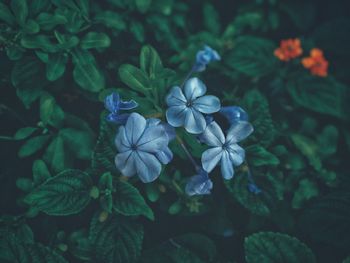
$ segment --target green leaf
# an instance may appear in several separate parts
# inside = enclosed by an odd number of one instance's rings
[[[118,217],[110,215],[107,220],[101,223],[96,215],[92,220],[90,227],[90,234],[89,238],[93,245],[93,254],[96,258],[95,262],[118,263],[134,263],[139,257],[141,252],[143,239],[143,227],[140,225],[127,218]]]
[[[69,263],[62,256],[49,248],[44,246],[40,244],[34,244],[28,247],[28,251],[31,256],[31,262],[40,263]]]
[[[310,29],[313,25],[315,21],[316,15],[316,9],[314,5],[310,2],[283,2],[285,3],[281,3],[281,9],[287,13],[293,22],[297,27],[299,30],[306,31]]]
[[[44,12],[42,14],[41,12],[37,18],[36,17],[36,21],[39,25],[41,30],[50,31],[54,28],[59,25],[63,25],[67,23],[67,20],[65,16],[58,14],[52,14]]]
[[[51,6],[51,1],[49,0],[36,0],[34,1],[29,1],[31,2],[30,4],[29,11],[32,16],[35,16],[39,14],[40,13],[47,11]]]
[[[82,49],[102,48],[110,47],[111,41],[108,35],[104,33],[92,32],[87,33],[82,39],[80,43]]]
[[[25,24],[22,25],[23,31],[28,34],[35,34],[39,32],[40,30],[39,24],[35,21],[31,19],[28,19]]]
[[[1,20],[11,25],[13,25],[15,21],[15,19],[10,10],[4,3],[0,3],[0,20]]]
[[[269,232],[261,232],[252,235],[246,238],[245,239],[244,245],[247,263],[311,263],[316,262],[315,257],[310,249],[306,245],[295,238],[284,234]]]
[[[67,54],[63,53],[56,53],[52,54],[49,54],[49,59],[47,64],[46,65],[46,76],[49,81],[54,81],[58,79],[63,75],[65,71],[68,58]]]
[[[337,152],[338,140],[339,135],[338,130],[335,126],[331,125],[327,125],[317,137],[318,144],[321,150],[320,152],[322,156],[322,158],[326,158],[336,153]]]
[[[38,128],[34,127],[23,127],[25,128],[21,128],[15,133],[14,138],[14,139],[19,140],[25,139],[26,138],[33,134],[34,132],[38,130]]]
[[[64,140],[60,137],[62,136],[56,136],[52,141],[47,148],[45,153],[43,157],[46,163],[50,164],[51,168],[54,172],[60,172],[69,167],[73,160],[69,157],[67,152],[65,152],[64,145]]]
[[[45,181],[51,177],[51,175],[49,171],[47,166],[44,161],[40,160],[35,160],[33,164],[32,170],[33,176],[33,180],[36,186],[37,185],[44,183]]]
[[[263,147],[260,145],[255,144],[257,145],[252,145],[246,148],[247,157],[250,165],[258,167],[259,166],[263,166],[268,165],[275,166],[279,164],[280,162],[278,158],[273,154],[269,152]]]
[[[84,16],[88,17],[89,16],[90,8],[90,0],[75,0],[75,1],[77,4],[79,8],[82,12],[84,15]]]
[[[216,34],[216,35],[220,33],[221,27],[219,16],[219,14],[213,5],[209,3],[205,3],[203,7],[203,13],[204,25],[211,33]]]
[[[129,26],[129,31],[133,34],[137,41],[138,41],[142,43],[145,41],[145,36],[144,27],[141,23],[136,20],[132,20]]]
[[[26,36],[22,37],[21,41],[21,45],[25,48],[30,49],[40,49],[45,52],[52,53],[57,52],[58,50],[57,45],[53,43],[52,42],[49,36],[43,35],[36,35],[34,36]]]
[[[21,47],[17,46],[9,46],[4,49],[6,49],[6,53],[9,59],[15,61],[21,59],[23,55],[24,51]]]
[[[150,89],[149,84],[150,86],[149,80],[146,74],[142,71],[136,67],[129,64],[124,64],[119,67],[119,76],[123,83],[124,83],[130,88],[134,90],[143,94],[145,94],[146,91]]]
[[[275,47],[274,43],[267,39],[250,36],[241,36],[236,40],[235,45],[230,53],[224,56],[224,61],[227,65],[233,69],[245,74],[251,77],[258,78],[267,75],[271,73],[278,68],[277,60],[273,54]]]
[[[303,203],[309,200],[314,197],[318,196],[319,192],[318,187],[316,183],[308,179],[303,179],[299,182],[299,186],[296,190],[293,197],[292,202],[292,206],[294,209],[298,209],[302,207]]]
[[[44,125],[48,124],[56,128],[58,128],[62,127],[65,115],[64,111],[58,106],[53,96],[52,96],[47,93],[43,93],[40,99],[40,118]]]
[[[303,233],[314,241],[318,243],[322,242],[323,243],[329,244],[334,247],[340,247],[338,248],[348,249],[350,245],[350,234],[350,193],[346,190],[337,190],[337,191],[328,195],[318,199],[310,206],[306,209],[304,209],[299,222],[299,227]]]
[[[101,208],[109,213],[112,213],[113,205],[113,199],[112,195],[113,189],[113,178],[111,173],[109,172],[107,172],[102,175],[99,180],[98,187],[101,193],[104,192],[101,196],[100,199]]]
[[[42,136],[38,136],[31,138],[24,143],[19,150],[18,155],[21,158],[27,157],[35,153],[44,147],[45,145],[51,137],[50,135],[40,135]]]
[[[25,24],[26,20],[28,16],[28,11],[27,0],[11,0],[11,8],[19,24],[21,25]]]
[[[90,202],[90,191],[92,187],[92,182],[89,175],[79,170],[66,170],[51,178],[50,178],[31,192],[25,198],[25,202],[31,206],[49,215],[64,216],[78,213],[84,209]]]
[[[126,28],[126,24],[121,15],[115,12],[111,11],[104,11],[97,13],[97,14],[94,19],[98,23],[104,24],[107,27],[117,30],[125,30]]]
[[[152,3],[152,0],[135,0],[135,3],[138,10],[142,13],[146,13],[150,7]]]
[[[144,199],[140,193],[137,188],[126,182],[120,181],[115,184],[115,192],[113,195],[113,207],[115,211],[123,215],[130,216],[141,215],[145,216],[151,220],[154,220],[154,215],[151,209],[146,203]]]
[[[153,47],[149,46],[145,46],[141,48],[140,59],[140,67],[142,71],[148,75],[150,79],[155,79],[157,73],[163,68],[161,60],[157,52]]]
[[[342,263],[350,263],[350,256],[346,258]]]
[[[76,83],[83,89],[92,92],[98,92],[103,89],[104,89],[105,85],[105,80],[104,76],[101,71],[97,68],[96,62],[92,55],[87,51],[79,51],[81,52],[76,51],[73,57],[74,68],[73,72],[73,76]]]
[[[300,75],[292,76],[287,83],[287,89],[295,103],[307,109],[320,113],[333,116],[345,120],[349,120],[350,106],[349,108],[348,102],[350,97],[350,93],[345,85],[342,84],[330,77],[325,78],[315,77],[304,74]]]

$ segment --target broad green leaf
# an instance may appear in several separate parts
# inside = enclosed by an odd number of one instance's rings
[[[31,262],[40,263],[68,263],[61,255],[54,251],[49,248],[38,243],[32,245],[28,247],[28,251],[31,256]]]
[[[78,213],[84,209],[90,202],[90,191],[92,187],[92,182],[89,175],[79,170],[66,170],[51,178],[40,185],[25,197],[25,202],[31,206],[49,215],[64,216]]]
[[[134,263],[139,257],[142,249],[143,235],[143,226],[134,222],[129,218],[118,217],[110,215],[104,222],[100,222],[97,215],[93,218],[90,227],[90,233],[89,238],[93,245],[93,253],[96,259],[96,262],[117,263]]]
[[[54,31],[55,36],[59,44],[60,45],[58,45],[60,49],[69,50],[70,50],[78,45],[80,40],[79,39],[78,37],[65,34],[62,34],[57,31]]]
[[[0,260],[6,262],[4,263],[10,262],[31,263],[29,251],[26,248],[26,244],[25,244],[21,241],[19,237],[18,237],[7,229],[0,229]]]
[[[35,34],[39,32],[40,30],[39,24],[35,21],[31,19],[28,19],[24,25],[22,25],[23,31],[28,34]]]
[[[259,166],[271,165],[274,166],[278,165],[280,162],[278,158],[275,155],[268,151],[263,147],[260,145],[256,144],[250,146],[245,149],[246,151],[248,160],[250,165],[258,167]]]
[[[45,182],[45,181],[51,177],[51,175],[49,171],[47,166],[44,161],[40,160],[35,160],[32,167],[33,179],[35,185],[38,185]]]
[[[69,167],[70,167],[70,165],[73,161],[70,157],[68,152],[65,152],[64,145],[64,141],[61,136],[56,136],[49,145],[43,157],[46,163],[50,164],[51,169],[55,172],[60,172]]]
[[[149,88],[150,90],[149,84],[150,86],[149,80],[146,74],[142,71],[136,67],[129,64],[124,64],[119,67],[119,76],[122,81],[130,88],[136,91],[144,94]]]
[[[33,134],[34,132],[38,130],[38,128],[34,127],[23,127],[25,128],[21,128],[15,133],[14,138],[14,139],[19,140],[25,139],[26,138]]]
[[[155,79],[157,73],[163,68],[161,60],[157,52],[153,47],[149,46],[145,46],[141,48],[140,59],[140,67],[142,71],[148,75],[150,79]]]
[[[145,32],[143,24],[142,24],[136,20],[132,20],[129,26],[129,31],[133,34],[137,41],[141,42],[142,44],[145,40]]]
[[[350,263],[350,256],[346,258],[342,263]]]
[[[350,229],[350,194],[348,190],[340,190],[340,189],[332,193],[318,199],[305,209],[304,209],[299,221],[299,227],[303,233],[305,235],[314,241],[329,244],[335,247],[346,249],[348,249],[350,245],[350,235],[349,237]]]
[[[6,53],[9,59],[15,61],[21,59],[23,55],[24,51],[24,49],[19,46],[9,46],[4,49],[6,49]]]
[[[112,213],[113,205],[113,199],[112,195],[113,189],[113,178],[111,173],[110,172],[106,172],[108,173],[105,173],[100,177],[98,185],[98,190],[99,188],[100,192],[105,192],[101,195],[100,200],[101,208],[111,214]]]
[[[115,12],[111,11],[101,11],[103,12],[98,12],[94,19],[97,22],[103,24],[107,27],[118,30],[125,30],[126,28],[126,24],[121,15]]]
[[[19,150],[18,155],[21,158],[27,157],[35,153],[44,147],[45,145],[51,137],[50,135],[40,135],[42,136],[37,136],[29,139],[23,144]]]
[[[350,94],[346,86],[338,82],[331,77],[325,78],[314,77],[306,74],[292,76],[287,83],[287,90],[296,104],[312,111],[336,117],[345,120],[349,120],[350,106],[349,108],[348,102]]]
[[[16,184],[17,188],[18,188],[23,191],[26,192],[30,192],[33,188],[34,185],[32,180],[28,178],[19,177],[18,179],[17,177]]]
[[[11,0],[11,8],[19,24],[24,25],[28,16],[28,9],[27,0]]]
[[[111,41],[108,35],[104,33],[92,32],[87,33],[82,39],[80,43],[82,49],[102,48],[110,47]]]
[[[331,125],[327,125],[317,137],[318,144],[321,150],[320,153],[322,156],[322,158],[326,158],[336,153],[337,152],[338,140],[338,134],[339,136],[338,130],[335,126]]]
[[[30,1],[30,4],[29,11],[31,15],[32,16],[36,16],[40,13],[47,11],[51,6],[51,1],[49,0],[37,0],[33,1]]]
[[[53,96],[52,96],[45,92],[46,93],[43,93],[40,99],[40,118],[44,125],[48,125],[48,124],[56,128],[58,128],[62,127],[65,115],[64,111],[62,110],[60,106],[58,106]]]
[[[211,33],[216,34],[216,35],[220,33],[221,28],[219,14],[213,5],[209,3],[205,3],[203,7],[203,13],[204,25]]]
[[[15,21],[15,19],[7,5],[3,3],[0,3],[0,20],[1,20],[11,25],[13,25]]]
[[[138,190],[133,186],[126,182],[120,181],[115,184],[115,191],[113,194],[113,207],[115,211],[123,215],[129,216],[136,215],[143,215],[150,219],[150,220],[154,220],[154,215],[151,209],[146,203],[144,199]]]
[[[75,82],[83,89],[92,92],[98,92],[103,89],[104,89],[105,85],[105,80],[104,76],[101,71],[97,68],[96,62],[92,55],[87,51],[82,52],[75,52],[73,59],[74,66],[73,75]]]
[[[315,263],[316,261],[315,257],[310,249],[306,245],[295,238],[285,234],[269,232],[260,232],[245,238],[244,244],[245,252],[245,256],[247,263]]]
[[[52,54],[49,54],[49,59],[47,64],[46,65],[46,76],[49,81],[54,81],[58,79],[63,75],[65,71],[68,58],[67,54],[63,53],[56,53]]]
[[[292,207],[296,209],[302,208],[304,202],[305,202],[319,195],[319,192],[318,187],[316,183],[308,179],[302,179],[299,183],[299,185],[294,194],[292,201]]]
[[[49,31],[56,27],[58,25],[62,25],[67,23],[67,18],[66,20],[65,16],[58,14],[52,14],[44,12],[43,12],[36,18],[36,22],[39,24],[40,28],[40,29]]]
[[[92,153],[94,141],[93,135],[87,131],[85,130],[80,130],[73,128],[65,128],[60,130],[59,134],[65,142],[66,145],[68,149],[70,149],[78,159],[89,160],[90,160]]]
[[[271,73],[278,68],[277,60],[273,54],[275,47],[274,43],[267,39],[250,36],[240,36],[235,42],[235,44],[231,52],[222,58],[226,64],[233,69],[245,74],[251,77],[258,78],[267,75]]]
[[[89,16],[90,6],[90,0],[75,0],[75,1],[77,4],[79,8],[82,12],[84,15],[84,16],[88,17]]]
[[[52,53],[57,52],[58,50],[57,44],[53,43],[50,38],[49,36],[43,35],[37,35],[33,36],[24,36],[21,40],[21,44],[24,48],[31,49],[40,49],[45,52]]]
[[[142,13],[146,13],[150,7],[152,3],[152,0],[135,0],[135,3],[138,10]]]

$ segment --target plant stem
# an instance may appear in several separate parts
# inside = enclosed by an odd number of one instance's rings
[[[200,169],[200,167],[199,166],[194,159],[188,150],[181,138],[177,135],[176,136],[177,140],[187,156],[194,166],[197,173]]]

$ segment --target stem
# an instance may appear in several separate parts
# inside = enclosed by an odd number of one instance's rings
[[[186,75],[181,86],[181,90],[186,82],[194,72],[194,68],[193,66],[187,75]]]
[[[191,155],[187,148],[180,137],[177,134],[176,136],[177,140],[187,156],[194,166],[197,173],[200,169],[200,167],[199,166]]]

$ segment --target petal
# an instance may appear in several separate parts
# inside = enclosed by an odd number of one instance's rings
[[[185,101],[191,101],[197,98],[198,97],[203,96],[206,92],[207,89],[203,82],[197,78],[191,78],[185,82],[184,90],[185,96],[187,100]]]
[[[166,102],[169,107],[173,106],[177,106],[184,105],[188,102],[187,101],[180,87],[176,86],[174,86],[170,91],[167,96],[166,98]]]
[[[160,124],[161,120],[156,118],[148,118],[147,121],[147,127],[159,125],[157,124]]]
[[[120,97],[118,93],[114,92],[112,94],[108,95],[105,99],[105,107],[108,111],[116,113],[117,111],[118,113],[119,107]]]
[[[111,113],[107,115],[106,120],[113,123],[125,125],[125,124],[127,120],[130,115],[131,114],[125,114],[125,113],[123,114]]]
[[[193,107],[197,110],[203,113],[208,114],[214,113],[219,111],[221,107],[220,100],[215,96],[211,95],[207,95],[198,98],[193,101]]]
[[[237,106],[228,106],[226,107],[222,107],[220,110],[220,114],[222,114],[228,121],[230,125],[232,125],[239,121],[248,121],[248,115],[241,107]]]
[[[146,120],[144,117],[137,113],[132,113],[128,119],[126,125],[125,124],[126,134],[127,138],[129,142],[129,145],[136,144],[139,139],[143,133],[146,127]]]
[[[156,153],[156,156],[161,163],[163,164],[167,164],[172,160],[173,156],[173,154],[169,148],[170,147],[166,147],[163,151],[160,151]]]
[[[242,164],[244,162],[245,156],[245,150],[237,144],[230,144],[227,148],[227,150],[229,154],[231,160],[234,165],[234,166],[238,166]]]
[[[203,152],[201,160],[202,162],[202,166],[205,171],[209,173],[210,172],[213,170],[220,160],[222,155],[223,150],[222,149],[221,147],[216,147],[207,150],[204,152]]]
[[[115,162],[116,166],[124,176],[130,177],[136,174],[135,156],[135,152],[134,152],[130,150],[125,152],[117,154],[115,158]]]
[[[123,126],[122,125],[119,129],[117,136],[115,138],[115,144],[117,148],[117,150],[121,153],[130,150],[130,145],[128,140],[126,136],[125,127]]]
[[[187,183],[185,189],[186,194],[190,196],[197,195],[201,195],[210,194],[211,189],[213,188],[213,184],[211,180],[209,178],[207,174],[205,175],[200,174],[198,175],[192,176]]]
[[[176,131],[175,131],[174,127],[173,127],[170,125],[166,123],[163,123],[161,124],[165,131],[168,137],[169,141],[173,141],[171,140],[175,139],[176,135]]]
[[[137,150],[135,157],[135,161],[137,173],[142,182],[147,183],[151,182],[158,178],[160,174],[161,170],[161,165],[158,159],[152,154],[144,152],[138,151]]]
[[[194,134],[198,134],[203,132],[205,130],[206,126],[206,122],[204,117],[201,113],[194,109],[189,109],[186,114],[185,122],[184,126],[187,132]]]
[[[132,100],[128,101],[120,101],[119,106],[120,109],[123,110],[128,110],[133,109],[137,107],[138,107],[138,103],[136,101]]]
[[[168,137],[162,125],[156,125],[158,126],[153,126],[146,128],[144,132],[137,143],[137,149],[141,151],[152,153],[155,153],[161,150],[163,150],[167,146],[169,142]]]
[[[189,111],[189,109],[183,105],[179,106],[173,106],[168,108],[166,112],[166,117],[169,124],[174,127],[179,127],[184,125],[187,111]]]
[[[222,155],[221,162],[221,172],[224,179],[228,180],[232,178],[234,174],[233,165],[230,158],[229,153],[226,151],[224,151]]]
[[[253,131],[254,130],[252,125],[248,122],[244,121],[240,121],[231,126],[227,133],[226,142],[229,143],[235,143],[240,141],[244,139],[250,135]]]
[[[204,143],[210,146],[221,146],[224,144],[225,140],[224,134],[223,133],[219,125],[214,121],[207,126],[203,133],[203,134],[200,135],[200,140]]]

